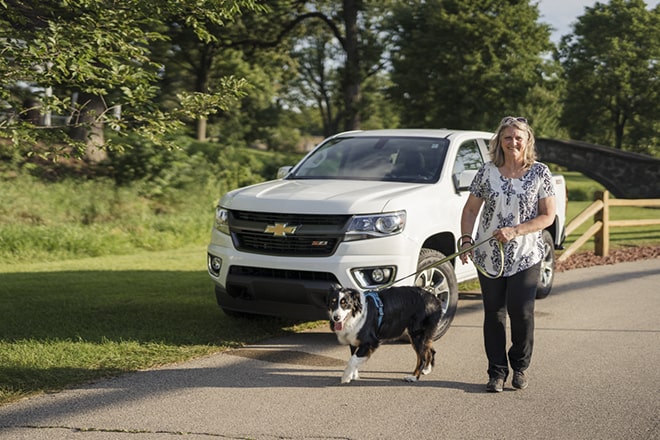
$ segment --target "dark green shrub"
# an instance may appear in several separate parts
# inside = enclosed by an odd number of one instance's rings
[[[568,194],[568,200],[575,201],[586,201],[593,200],[593,192],[591,197],[588,191],[583,188],[570,188],[567,190]]]

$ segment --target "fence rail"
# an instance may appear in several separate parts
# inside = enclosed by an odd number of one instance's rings
[[[610,220],[609,208],[614,206],[631,207],[660,207],[660,199],[610,199],[609,191],[597,191],[594,202],[569,222],[565,229],[567,237],[585,222],[593,218],[594,223],[563,252],[558,258],[559,262],[565,261],[572,255],[593,236],[595,241],[595,254],[599,256],[607,256],[609,252],[609,242],[610,228],[615,227],[647,226],[654,225],[660,225],[660,219],[616,220]]]

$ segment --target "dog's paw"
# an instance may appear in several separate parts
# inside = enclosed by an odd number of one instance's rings
[[[425,368],[420,372],[424,375],[427,375],[431,373],[433,367],[431,366],[429,366]]]
[[[354,355],[352,355],[343,373],[342,379],[342,383],[349,383],[350,381],[359,379],[359,375],[358,370],[359,365],[365,362],[366,358],[362,357],[358,357]]]
[[[344,372],[344,373],[342,377],[341,383],[349,383],[353,380],[355,380],[359,379],[359,375],[357,370],[352,372],[348,371]]]
[[[416,376],[412,375],[408,376],[406,376],[404,377],[404,381],[409,382],[417,382],[418,380],[418,378]]]
[[[356,374],[348,375],[344,374],[342,377],[341,382],[342,384],[346,384],[351,382],[351,381],[359,379],[359,376]]]

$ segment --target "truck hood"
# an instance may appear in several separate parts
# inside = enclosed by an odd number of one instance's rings
[[[431,189],[435,185],[393,182],[342,180],[276,180],[238,189],[227,193],[220,201],[221,206],[229,209],[250,211],[296,213],[347,214],[376,213],[403,209],[404,205],[403,200],[417,192]]]

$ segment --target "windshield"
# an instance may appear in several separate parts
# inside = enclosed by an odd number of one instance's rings
[[[419,183],[433,183],[438,181],[449,141],[443,138],[401,137],[377,137],[344,137],[331,140],[321,146],[300,165],[295,172],[289,175],[287,179],[329,179],[391,181]]]

